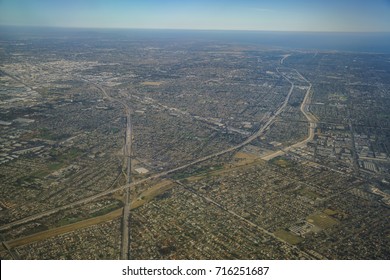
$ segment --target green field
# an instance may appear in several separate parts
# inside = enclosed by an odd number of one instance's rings
[[[274,235],[279,238],[287,242],[292,245],[295,245],[301,242],[304,239],[299,236],[289,231],[287,231],[282,229],[274,232]]]
[[[319,213],[308,216],[307,219],[308,222],[317,226],[322,229],[330,228],[331,227],[340,223],[337,219],[333,218],[322,212],[323,213]]]
[[[270,163],[278,166],[284,168],[290,167],[292,166],[292,162],[288,159],[284,157],[280,156],[274,158],[269,161]]]

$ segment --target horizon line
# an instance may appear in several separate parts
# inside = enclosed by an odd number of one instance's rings
[[[24,25],[4,24],[0,24],[0,27],[30,28],[37,28],[70,29],[86,29],[117,30],[142,30],[181,31],[224,31],[247,32],[270,32],[293,33],[350,33],[359,34],[389,33],[390,35],[390,31],[355,31],[347,30],[343,31],[337,30],[338,31],[326,30],[278,30],[256,29],[218,29],[194,28],[170,28],[148,27],[95,27],[79,26],[60,26],[38,25]]]

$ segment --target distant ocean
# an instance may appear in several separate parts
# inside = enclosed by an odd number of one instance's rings
[[[0,42],[7,39],[52,38],[65,37],[69,39],[79,39],[84,40],[91,39],[128,40],[132,41],[141,40],[146,41],[150,40],[155,41],[193,40],[219,43],[244,44],[258,45],[265,48],[273,48],[307,50],[354,52],[379,53],[390,53],[390,33],[359,33],[295,32],[239,31],[186,30],[163,30],[141,29],[95,29],[73,28],[54,28],[32,27],[25,28],[19,27],[10,27],[0,26]]]

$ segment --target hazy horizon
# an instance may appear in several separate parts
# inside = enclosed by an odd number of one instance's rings
[[[126,28],[96,28],[74,27],[48,27],[26,26],[3,26],[0,26],[0,35],[8,38],[12,37],[23,40],[24,36],[28,37],[49,37],[57,40],[60,36],[65,36],[69,39],[82,40],[92,38],[97,34],[103,39],[107,36],[112,39],[123,39],[156,41],[163,40],[196,40],[214,42],[218,43],[249,44],[267,48],[280,48],[288,50],[331,51],[370,53],[390,53],[390,32],[321,32],[281,31],[225,30],[201,30],[179,29],[158,29]]]
[[[61,26],[39,25],[28,25],[6,24],[0,24],[0,28],[23,28],[27,29],[29,28],[33,29],[35,28],[40,29],[55,29],[94,30],[131,30],[170,31],[198,31],[235,32],[243,32],[262,33],[260,32],[269,33],[307,33],[312,34],[316,33],[321,34],[321,33],[326,34],[383,34],[390,34],[390,30],[388,31],[325,31],[321,30],[317,31],[288,30],[267,30],[235,29],[211,29],[183,28],[178,27],[174,28],[170,28],[146,27],[95,27],[73,26]]]
[[[0,25],[33,26],[79,28],[114,28],[157,29],[204,30],[224,30],[302,32],[390,32],[390,21],[387,17],[390,13],[390,1],[386,0],[360,1],[345,0],[341,1],[309,1],[305,0],[293,1],[257,1],[253,0],[233,1],[226,1],[216,0],[212,1],[198,0],[179,1],[173,0],[164,1],[150,0],[124,2],[120,1],[93,1],[89,0],[79,1],[71,0],[66,2],[42,0],[31,1],[21,0],[2,0],[0,4]]]

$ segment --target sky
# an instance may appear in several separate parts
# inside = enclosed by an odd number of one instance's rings
[[[0,0],[0,25],[46,26],[61,27],[123,28],[180,29],[233,30],[292,31],[360,32],[390,32],[390,0],[57,0]]]

